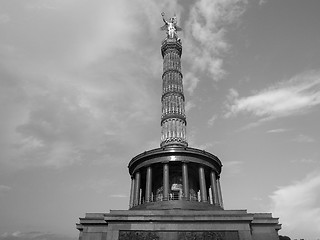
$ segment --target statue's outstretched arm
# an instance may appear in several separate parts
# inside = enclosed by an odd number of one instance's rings
[[[163,20],[166,25],[170,23],[169,22],[165,20],[164,16],[163,19]]]
[[[161,15],[163,19],[163,20],[166,25],[170,23],[169,22],[165,20],[164,15],[166,14],[163,12],[162,11]]]

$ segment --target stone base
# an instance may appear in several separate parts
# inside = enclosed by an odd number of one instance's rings
[[[110,213],[87,213],[85,218],[80,218],[80,222],[76,228],[80,231],[79,240],[174,240],[245,240],[279,240],[278,231],[281,227],[277,218],[273,218],[270,213],[249,213],[245,210],[111,210]]]

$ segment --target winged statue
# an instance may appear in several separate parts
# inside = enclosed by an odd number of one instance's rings
[[[177,25],[177,19],[175,15],[167,21],[164,17],[165,13],[163,11],[161,14],[164,22],[165,24],[160,29],[167,32],[167,38],[177,38],[175,39],[180,40],[177,35],[177,31],[182,31],[182,28],[178,26]]]

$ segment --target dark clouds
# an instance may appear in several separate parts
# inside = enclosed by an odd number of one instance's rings
[[[21,167],[28,166],[52,166],[58,168],[80,162],[88,158],[103,156],[111,150],[107,147],[122,144],[136,144],[142,140],[142,135],[135,135],[133,130],[142,131],[145,123],[157,117],[155,106],[159,106],[159,101],[152,96],[159,91],[161,84],[155,85],[159,80],[161,72],[161,58],[159,58],[158,44],[163,35],[158,29],[161,24],[160,10],[168,8],[181,11],[182,7],[177,2],[167,1],[160,3],[145,1],[99,1],[92,2],[80,1],[34,1],[26,3],[5,4],[4,8],[11,19],[3,23],[2,27],[6,37],[0,41],[0,53],[3,57],[1,63],[3,70],[0,74],[1,79],[2,97],[7,104],[3,110],[8,113],[3,117],[6,124],[2,144],[6,150],[0,157],[1,162]],[[208,71],[215,75],[222,71],[221,59],[215,58],[220,51],[224,51],[227,45],[224,39],[224,31],[218,30],[215,24],[219,22],[233,22],[238,16],[238,1],[219,1],[213,4],[211,9],[220,9],[208,13],[207,1],[200,1],[191,9],[190,20],[186,25],[186,42],[188,46],[188,36],[200,42],[199,48],[188,48],[186,55],[190,55],[189,61],[196,59],[200,63],[194,68]],[[186,72],[186,87],[191,92],[195,89],[197,82]],[[203,39],[210,39],[209,56],[199,53],[200,49],[209,43]],[[201,15],[205,22],[198,24]]]

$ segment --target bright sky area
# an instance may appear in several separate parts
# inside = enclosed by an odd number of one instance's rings
[[[204,149],[218,156],[224,164],[221,179],[225,209],[246,209],[250,212],[271,212],[283,224],[279,234],[299,239],[320,239],[320,150],[319,146],[320,88],[320,0],[199,0],[195,1],[117,0],[0,0],[0,7],[0,177],[0,240],[38,239],[77,239],[78,233],[74,224],[88,212],[107,212],[111,209],[128,209],[130,178],[126,167],[131,158],[143,151],[160,146],[160,109],[162,61],[159,45],[166,34],[158,29],[163,25],[161,12],[166,12],[166,18],[177,13],[178,23],[184,30],[179,34],[183,42],[182,68],[186,101],[189,146]]]

